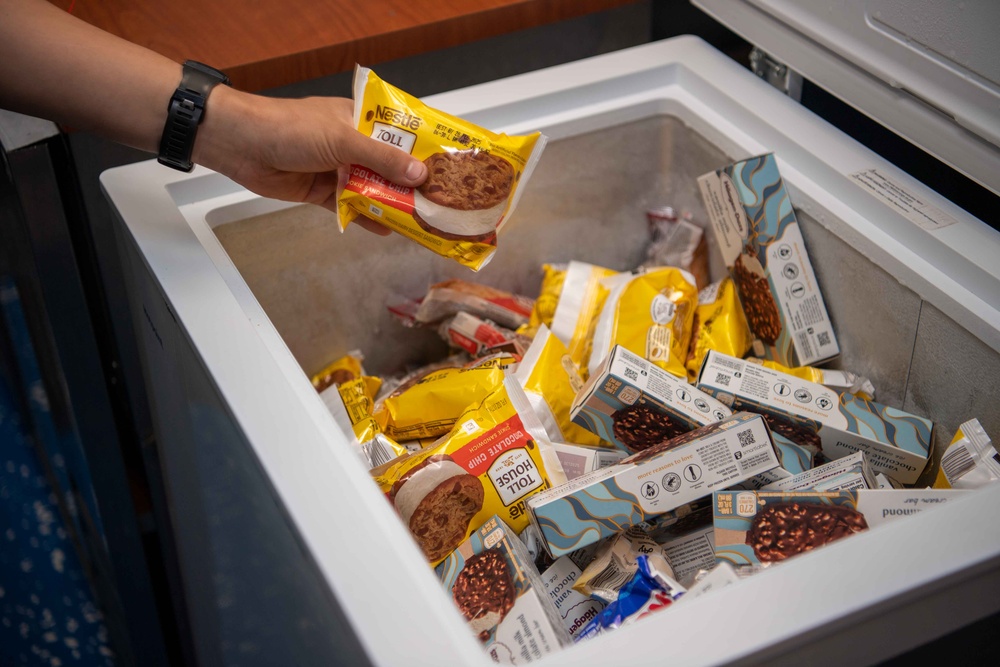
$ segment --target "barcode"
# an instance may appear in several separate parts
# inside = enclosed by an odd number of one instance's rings
[[[741,447],[746,447],[755,444],[756,442],[752,429],[745,429],[745,430],[737,432],[737,436]]]
[[[379,440],[375,439],[363,444],[363,450],[366,457],[370,462],[373,468],[388,462],[397,456],[386,444]]]
[[[956,446],[946,451],[942,458],[941,465],[944,473],[949,482],[954,482],[970,471],[974,467],[975,462],[966,446]]]
[[[720,385],[728,387],[731,379],[730,375],[722,373],[717,373],[715,382]]]
[[[817,334],[817,341],[819,346],[823,347],[827,346],[831,344],[831,338],[829,332],[824,331]]]
[[[592,579],[588,585],[593,589],[609,589],[618,590],[628,582],[632,576],[630,572],[621,570],[612,562]]]

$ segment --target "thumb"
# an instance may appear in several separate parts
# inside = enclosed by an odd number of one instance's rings
[[[415,187],[423,183],[427,175],[427,166],[422,162],[398,149],[368,137],[356,131],[352,133],[348,148],[353,157],[352,162],[360,164],[373,170],[391,182],[411,187]]]

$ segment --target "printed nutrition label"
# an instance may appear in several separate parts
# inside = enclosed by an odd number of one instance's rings
[[[792,336],[799,365],[808,365],[829,359],[839,354],[839,348],[828,313],[819,291],[817,280],[805,250],[805,245],[799,226],[793,225],[786,229],[780,238],[767,247],[767,266],[775,291],[775,297],[780,299],[785,323]]]
[[[955,224],[957,220],[934,206],[923,201],[919,197],[897,181],[875,169],[868,169],[849,174],[854,181],[888,206],[925,230],[933,231]]]

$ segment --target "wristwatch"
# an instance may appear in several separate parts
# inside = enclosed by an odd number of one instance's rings
[[[190,60],[184,62],[182,80],[170,100],[167,119],[163,131],[159,148],[158,160],[161,164],[189,173],[193,168],[191,157],[198,127],[204,117],[206,101],[212,89],[218,84],[231,85],[229,77],[222,72],[202,63]]]

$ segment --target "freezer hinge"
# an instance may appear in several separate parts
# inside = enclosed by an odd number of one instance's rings
[[[802,76],[789,68],[758,47],[754,47],[749,56],[751,69],[759,77],[796,101],[801,101],[802,85]]]

